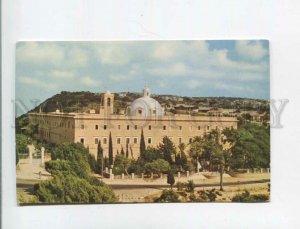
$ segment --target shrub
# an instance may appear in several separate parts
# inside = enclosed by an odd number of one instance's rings
[[[188,180],[187,184],[186,185],[186,191],[189,192],[193,192],[195,187],[195,185],[193,181],[194,180]]]
[[[159,198],[158,198],[153,202],[180,202],[179,196],[175,191],[171,190],[164,190]]]
[[[265,202],[269,200],[269,195],[265,194],[258,194],[250,195],[249,191],[245,190],[243,193],[235,195],[232,199],[232,202]]]

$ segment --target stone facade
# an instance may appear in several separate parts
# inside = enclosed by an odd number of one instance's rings
[[[158,115],[154,112],[149,116],[149,111],[146,116],[140,115],[118,115],[114,114],[113,104],[114,96],[110,92],[104,94],[100,110],[99,112],[92,111],[89,113],[62,113],[58,112],[52,113],[29,113],[30,121],[34,124],[38,124],[38,138],[45,140],[50,143],[79,142],[89,148],[91,154],[97,156],[97,144],[100,139],[104,151],[104,155],[108,156],[109,135],[111,132],[113,144],[113,151],[114,155],[123,148],[125,153],[127,144],[130,157],[137,159],[139,155],[141,132],[143,129],[146,146],[156,146],[161,143],[164,136],[170,137],[176,146],[182,143],[188,144],[194,136],[201,136],[213,129],[221,130],[225,128],[237,128],[237,121],[236,117],[190,116],[192,115],[168,115],[162,114]]]

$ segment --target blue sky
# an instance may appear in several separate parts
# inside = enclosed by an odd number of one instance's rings
[[[127,91],[140,92],[146,84],[154,94],[170,94],[188,96],[227,96],[269,99],[270,90],[269,65],[269,46],[268,41],[260,40],[228,41],[132,41],[88,42],[18,42],[16,49],[16,98],[24,103],[28,109],[35,106],[32,100],[42,101],[62,91],[81,91],[102,92],[108,90],[114,92]]]

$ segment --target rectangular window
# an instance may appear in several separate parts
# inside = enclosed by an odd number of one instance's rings
[[[121,126],[119,124],[118,127],[119,131],[121,128]]]
[[[218,126],[216,126],[216,130],[218,130]]]
[[[202,129],[200,128],[202,127],[198,126],[198,130]]]
[[[164,124],[163,129],[164,130],[166,130],[166,126]]]
[[[134,144],[137,144],[138,142],[138,138],[136,136],[134,139]]]
[[[130,144],[130,138],[126,138],[126,144]]]
[[[151,130],[151,125],[150,126],[149,124],[148,129]]]
[[[207,130],[211,129],[210,128],[210,126],[207,126]]]
[[[80,143],[83,144],[84,144],[84,138],[80,138]]]
[[[107,144],[107,138],[103,138],[103,144]]]
[[[84,129],[84,124],[81,124],[81,129]]]
[[[98,125],[95,125],[95,129],[98,130]]]
[[[189,138],[189,143],[192,143],[192,138]]]
[[[127,124],[127,130],[131,129],[130,128],[129,124],[128,126]]]
[[[182,130],[182,126],[179,126],[179,130]]]
[[[99,138],[95,138],[94,141],[95,139],[95,144],[98,144],[99,142]]]
[[[121,138],[117,138],[117,144],[121,144]]]
[[[147,140],[148,144],[152,144],[152,139],[150,138],[148,138],[148,142]]]
[[[107,125],[104,125],[104,130],[108,129],[107,128]]]
[[[137,130],[137,125],[135,125],[135,130]]]
[[[179,144],[183,143],[182,142],[182,138],[180,136],[178,139]]]

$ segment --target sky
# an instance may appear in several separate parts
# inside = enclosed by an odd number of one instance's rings
[[[225,40],[213,40],[209,41],[112,41],[90,42],[18,42],[16,48],[16,93],[17,107],[22,110],[29,110],[46,99],[62,91],[80,91],[103,92],[108,90],[112,92],[141,92],[145,86],[149,87],[152,93],[199,97],[214,96],[239,97],[269,99],[270,93],[269,58],[269,43],[265,40],[241,40],[237,41]]]

